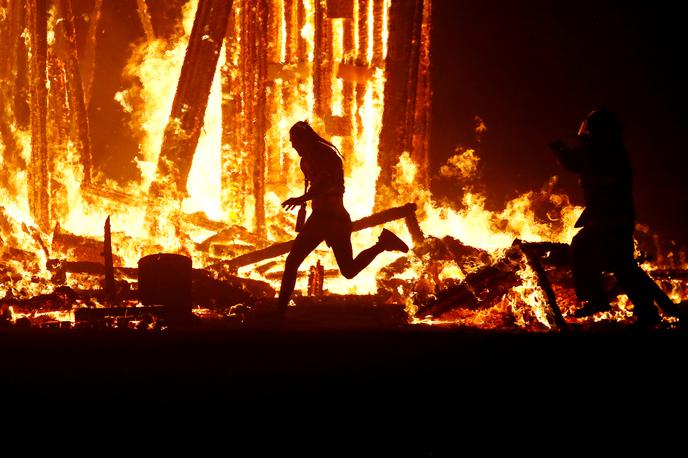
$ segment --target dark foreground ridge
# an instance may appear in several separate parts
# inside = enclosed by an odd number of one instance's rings
[[[128,400],[141,399],[150,404],[203,403],[210,401],[235,405],[323,396],[395,401],[439,398],[475,402],[474,396],[493,396],[526,389],[525,397],[535,399],[541,396],[594,395],[601,389],[622,392],[636,385],[641,375],[645,379],[643,391],[658,389],[665,393],[681,393],[688,334],[681,331],[659,331],[641,334],[624,330],[599,332],[529,333],[423,327],[418,328],[338,330],[256,329],[167,331],[156,333],[122,330],[4,330],[0,335],[2,385],[19,400]]]
[[[238,437],[255,452],[258,446],[299,451],[325,441],[329,450],[375,453],[382,457],[397,452],[425,456],[445,446],[455,451],[459,441],[489,441],[507,434],[520,438],[546,435],[543,439],[567,444],[578,433],[576,429],[605,431],[583,437],[592,441],[642,421],[661,428],[662,437],[674,423],[673,412],[684,412],[687,404],[684,373],[688,334],[680,331],[662,331],[640,334],[623,329],[600,332],[531,333],[424,327],[314,330],[267,328],[259,329],[199,329],[153,333],[130,330],[9,329],[0,333],[2,360],[0,375],[4,417],[24,429],[39,424],[65,426],[69,438],[88,438],[85,429],[93,430],[104,444],[118,438],[124,445],[133,437],[158,445],[162,437],[177,437],[197,445],[211,437],[233,450]],[[287,437],[287,442],[273,442],[275,437]],[[511,448],[509,441],[494,443]],[[165,436],[151,434],[162,429]]]

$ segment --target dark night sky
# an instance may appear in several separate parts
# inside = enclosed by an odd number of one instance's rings
[[[635,195],[638,220],[664,235],[688,244],[688,203],[686,129],[686,71],[681,67],[687,51],[683,38],[684,23],[678,7],[666,2],[638,5],[629,2],[604,0],[552,1],[467,1],[435,0],[433,6],[432,81],[434,91],[431,149],[435,169],[451,154],[456,145],[477,146],[483,161],[483,176],[490,206],[497,208],[516,193],[539,188],[550,175],[560,175],[562,188],[578,203],[583,203],[575,176],[561,169],[547,147],[548,143],[557,138],[572,140],[582,118],[595,106],[608,106],[619,114],[626,127],[626,142],[635,170]],[[473,133],[474,115],[482,116],[489,130],[480,144],[476,144]],[[435,190],[450,197],[459,195],[456,189],[444,189],[436,182]]]

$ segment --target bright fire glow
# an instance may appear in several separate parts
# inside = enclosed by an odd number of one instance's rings
[[[0,295],[22,299],[54,292],[53,273],[48,266],[51,259],[98,262],[105,218],[111,216],[113,247],[118,266],[134,267],[143,255],[164,251],[191,255],[195,267],[206,267],[220,260],[200,243],[215,233],[208,222],[224,227],[240,226],[257,234],[256,198],[252,192],[250,160],[256,153],[244,138],[231,144],[224,140],[229,129],[249,129],[244,117],[253,102],[243,102],[233,120],[223,119],[226,100],[244,95],[240,86],[230,88],[237,93],[223,94],[225,81],[241,81],[242,19],[248,12],[235,8],[235,42],[223,44],[211,88],[201,134],[186,185],[188,195],[181,201],[160,200],[153,215],[147,198],[151,184],[158,180],[158,159],[193,24],[197,2],[189,0],[183,8],[182,26],[177,37],[146,40],[133,48],[124,72],[127,79],[138,83],[119,91],[114,98],[129,115],[139,145],[138,179],[127,184],[115,183],[95,173],[94,186],[85,186],[79,150],[72,140],[64,140],[52,149],[53,164],[50,177],[62,197],[53,201],[53,225],[60,224],[54,235],[40,230],[30,213],[27,170],[14,170],[6,177],[0,211],[0,241],[5,264]],[[287,133],[295,121],[306,120],[342,150],[347,171],[345,205],[354,221],[374,212],[380,135],[382,130],[390,0],[377,4],[375,0],[353,0],[353,18],[328,18],[331,33],[322,37],[331,53],[325,61],[329,89],[319,96],[326,98],[328,109],[320,111],[314,88],[316,67],[316,0],[273,1],[271,10],[280,15],[269,38],[275,62],[269,62],[265,84],[265,131],[258,136],[265,142],[264,203],[266,238],[259,242],[236,239],[230,242],[264,246],[292,238],[293,215],[285,215],[279,202],[303,194],[303,179]],[[386,203],[388,208],[416,202],[419,225],[426,236],[441,238],[447,236],[487,253],[490,261],[496,261],[517,239],[529,242],[570,242],[576,231],[573,224],[583,209],[570,204],[568,196],[555,192],[556,176],[540,190],[528,192],[506,203],[502,210],[488,210],[485,197],[474,186],[479,180],[479,154],[474,149],[459,149],[437,172],[445,179],[455,180],[459,196],[452,205],[440,201],[419,184],[419,167],[410,151],[402,154],[394,170],[394,185],[399,197]],[[450,323],[484,327],[506,326],[506,316],[518,327],[551,330],[554,321],[536,274],[524,259],[517,271],[518,284],[486,310],[456,310],[435,320],[417,319],[419,323]],[[414,293],[433,292],[447,282],[464,280],[470,272],[452,261],[436,261],[429,255],[408,255],[408,263],[394,278],[412,284]],[[402,256],[398,253],[383,253],[353,281],[332,275],[324,280],[327,293],[376,294],[383,269]],[[7,308],[12,320],[74,321],[74,310],[24,312]],[[239,268],[238,275],[265,281],[277,289],[283,256],[274,268],[259,271],[254,264]],[[11,124],[10,129],[19,156],[28,164],[31,160],[31,132]],[[320,260],[326,271],[337,269],[333,254],[323,244],[304,261],[302,271]],[[352,234],[354,255],[375,243],[382,228],[376,227]],[[623,295],[604,319],[623,321],[631,317],[631,306]],[[97,244],[85,255],[79,246],[61,247],[56,239],[63,233]],[[413,239],[402,219],[385,225],[412,247]],[[688,297],[685,281],[671,280],[671,297],[676,303]],[[63,284],[76,289],[97,287],[69,274]],[[53,57],[55,14],[50,11],[49,54]],[[8,144],[0,137],[0,163],[6,171]],[[487,125],[476,116],[476,138],[486,135]],[[407,296],[404,300],[411,316],[417,308]],[[305,274],[297,282],[297,290],[306,290]],[[237,177],[228,186],[224,172]],[[545,207],[546,218],[537,212]]]

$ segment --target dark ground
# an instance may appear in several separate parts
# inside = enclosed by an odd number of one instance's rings
[[[523,440],[585,440],[589,435],[605,436],[618,428],[626,434],[641,424],[667,432],[683,423],[668,416],[686,411],[685,355],[688,334],[671,331],[636,334],[620,328],[604,332],[524,333],[405,326],[374,329],[312,329],[258,326],[253,329],[197,329],[165,332],[7,329],[0,333],[2,360],[0,376],[5,412],[58,423],[63,416],[76,415],[79,427],[109,424],[103,431],[129,432],[171,426],[202,436],[216,430],[265,434],[296,433],[296,438],[320,438],[352,432],[345,445],[371,439],[387,453],[399,447],[427,456],[446,440],[476,441],[477,437],[518,434]]]

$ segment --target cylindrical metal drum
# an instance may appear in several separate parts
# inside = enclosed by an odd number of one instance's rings
[[[138,263],[138,289],[140,302],[144,305],[164,305],[166,320],[170,326],[189,324],[192,314],[192,260],[188,257],[182,255],[166,253],[158,253],[141,258]]]

